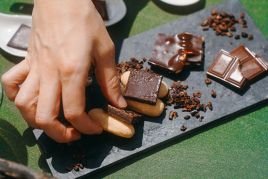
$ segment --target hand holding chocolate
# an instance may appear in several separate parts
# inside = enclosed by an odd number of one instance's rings
[[[177,73],[181,72],[184,67],[198,66],[202,64],[203,54],[203,46],[204,38],[199,35],[192,35],[188,33],[183,33],[181,34],[177,34],[172,36],[168,36],[164,34],[159,34],[157,35],[153,51],[150,59],[149,60],[149,64],[153,66],[158,67],[173,73]]]

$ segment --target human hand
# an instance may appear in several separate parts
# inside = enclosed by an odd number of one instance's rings
[[[120,86],[116,71],[114,56],[114,46],[108,34],[101,18],[91,1],[87,0],[74,1],[70,0],[43,0],[34,2],[33,17],[28,53],[27,57],[20,63],[12,68],[2,76],[2,83],[7,96],[10,100],[14,101],[21,114],[28,124],[33,127],[39,129],[43,129],[45,133],[59,143],[64,143],[80,139],[81,133],[88,134],[95,134],[102,133],[103,130],[98,123],[90,119],[84,110],[85,108],[85,93],[86,79],[92,62],[95,67],[95,74],[102,91],[107,100],[117,107],[124,108],[127,104],[120,92]],[[63,104],[63,108],[65,117],[73,126],[67,127],[60,123],[57,119],[59,113],[61,97]],[[21,88],[18,87],[21,83]]]

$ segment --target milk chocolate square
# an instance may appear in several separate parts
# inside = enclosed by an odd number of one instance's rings
[[[8,43],[7,46],[12,47],[18,49],[27,51],[29,42],[31,29],[30,27],[23,24],[22,24],[16,32]]]
[[[173,36],[168,36],[164,34],[158,34],[155,42],[153,51],[151,57],[148,62],[153,66],[162,68],[171,72],[176,73],[180,72],[184,67],[184,65],[200,65],[202,64],[203,52],[203,43],[202,36],[196,35],[192,35],[188,33],[183,33],[181,34],[177,34]],[[184,58],[179,58],[186,54],[187,55],[186,60],[186,62]]]
[[[239,59],[235,56],[233,56],[229,53],[223,50],[222,49],[209,69],[206,74],[209,76],[213,77],[229,85],[241,90],[248,84],[248,80],[245,78],[241,72],[241,67]]]
[[[125,93],[124,95],[126,99],[129,99],[153,105],[155,105],[163,76],[154,73],[142,71],[134,70],[133,69],[130,73]]]
[[[115,117],[115,118],[120,120],[124,122],[133,124],[138,122],[141,121],[143,115],[137,113],[133,111],[125,109],[120,109],[108,103],[106,103],[104,107],[104,110],[111,116]]]

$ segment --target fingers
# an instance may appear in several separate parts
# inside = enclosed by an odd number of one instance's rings
[[[60,105],[61,89],[60,82],[57,80],[46,80],[41,79],[40,87],[40,91],[39,95],[37,108],[36,115],[36,124],[50,137],[56,141],[60,143],[64,143],[80,139],[82,134],[73,127],[67,127],[62,124],[57,119],[59,113]]]
[[[1,80],[6,94],[9,100],[14,101],[19,90],[19,86],[18,85],[22,84],[25,80],[28,74],[29,74],[30,68],[28,61],[28,60],[25,59],[13,67],[8,71],[4,74],[2,76]]]
[[[114,46],[112,42],[108,43],[102,43],[102,45],[98,44],[100,45],[95,50],[95,65],[96,69],[95,70],[96,77],[103,93],[106,99],[114,105],[120,108],[124,108],[128,105],[127,104],[125,100],[120,91],[120,82],[118,77],[117,74],[115,62],[115,57]]]
[[[87,75],[85,74],[86,75],[74,75],[67,81],[63,81],[62,84],[62,93],[63,103],[64,115],[67,120],[78,130],[82,133],[87,134],[98,134],[102,133],[103,130],[101,126],[95,121],[89,118],[89,117],[85,111],[85,91],[86,79]]]
[[[39,90],[39,83],[38,76],[34,70],[31,70],[28,76],[23,84],[20,89],[15,99],[15,104],[19,110],[22,116],[25,120],[31,127],[39,129],[40,127],[36,124],[35,120],[36,110],[36,104],[38,100]]]

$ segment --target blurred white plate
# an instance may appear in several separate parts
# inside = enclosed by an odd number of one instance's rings
[[[12,55],[20,57],[24,57],[27,55],[27,51],[17,49],[10,47],[6,46],[9,41],[13,36],[20,26],[22,24],[24,24],[28,26],[31,26],[32,21],[32,17],[31,16],[19,15],[11,15],[0,13],[0,48],[1,48],[8,53],[12,54]],[[104,21],[105,26],[110,26],[116,23],[122,19],[125,16],[126,12],[126,6],[123,0],[106,0],[107,7],[107,11],[109,16],[109,20],[108,21]]]
[[[185,6],[189,5],[194,4],[200,0],[161,0],[161,1],[171,5],[178,6]]]
[[[106,0],[107,10],[109,18],[109,20],[108,21],[104,21],[105,27],[110,26],[116,23],[122,19],[125,15],[127,10],[126,6],[123,0]]]

